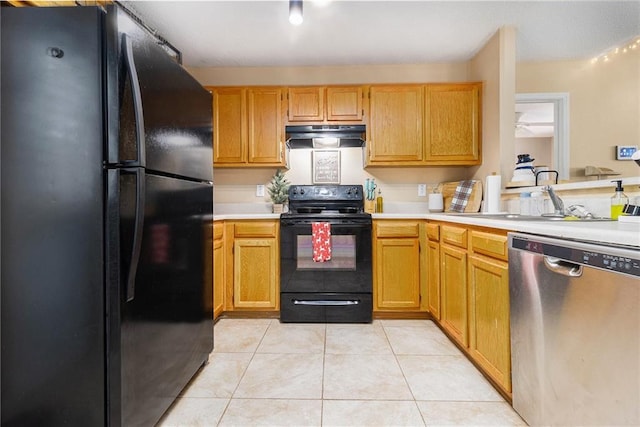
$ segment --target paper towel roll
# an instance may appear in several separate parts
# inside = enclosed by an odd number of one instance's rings
[[[484,204],[484,213],[497,213],[501,211],[501,175],[492,175],[486,177],[485,182],[485,186],[484,193],[485,197]]]

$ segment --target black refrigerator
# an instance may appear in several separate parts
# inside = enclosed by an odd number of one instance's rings
[[[156,423],[201,366],[213,348],[212,290],[210,238],[213,206],[212,135],[212,96],[177,63],[158,42],[121,8],[111,7],[1,8],[0,145],[1,392],[1,426],[150,426]]]

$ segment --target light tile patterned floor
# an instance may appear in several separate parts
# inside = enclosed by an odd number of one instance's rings
[[[379,320],[369,324],[282,324],[276,319],[222,319],[214,326],[215,346],[208,365],[203,368],[160,422],[160,426],[418,426],[453,425],[521,426],[526,424],[439,329],[433,322],[425,320]]]

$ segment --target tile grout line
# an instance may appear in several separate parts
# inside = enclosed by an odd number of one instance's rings
[[[406,385],[413,399],[413,402],[422,420],[424,426],[428,426],[424,415],[420,409],[418,404],[414,393],[407,379],[405,372],[402,367],[398,359],[398,355],[396,351],[391,342],[387,333],[387,328],[383,322],[382,327],[386,338],[392,351],[393,356],[397,363]]]
[[[258,349],[271,325],[274,320],[270,319],[259,341],[251,354],[251,356],[230,396],[228,401],[216,425],[219,426],[223,419],[230,405],[233,400],[239,386],[256,354]]]

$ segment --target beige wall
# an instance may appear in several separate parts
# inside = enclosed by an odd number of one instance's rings
[[[516,93],[540,93],[569,92],[570,116],[570,174],[572,179],[584,179],[584,166],[589,165],[606,167],[619,172],[624,176],[640,176],[640,168],[631,161],[615,161],[615,145],[640,145],[640,51],[636,50],[624,55],[620,54],[607,63],[600,62],[592,64],[590,60],[523,63],[518,63],[516,67]]]
[[[478,179],[483,179],[494,172],[501,175],[503,186],[510,180],[515,162],[514,134],[515,118],[515,43],[516,33],[514,27],[503,27],[488,41],[482,49],[472,60],[470,64],[470,80],[484,81],[483,100],[483,164],[475,170],[474,177]]]
[[[445,82],[468,80],[468,63],[452,63],[448,64],[383,65],[356,66],[310,67],[265,67],[211,68],[189,68],[190,73],[203,85],[220,86],[249,85],[311,85],[334,84],[402,83]]]
[[[552,169],[553,137],[527,137],[523,138],[515,138],[515,153],[529,153],[534,160],[535,158],[534,164],[536,167],[541,166],[546,166]]]

